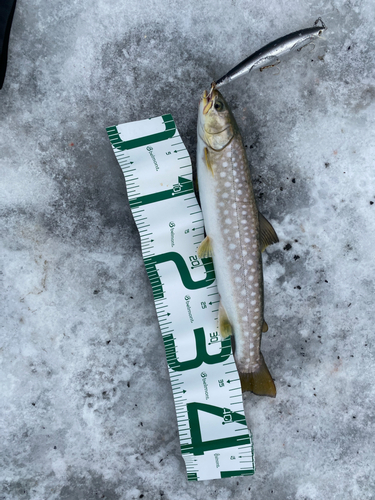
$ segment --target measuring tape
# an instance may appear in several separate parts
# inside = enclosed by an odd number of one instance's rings
[[[124,174],[130,207],[140,235],[143,258],[152,288],[158,318],[163,338],[175,404],[182,455],[185,460],[188,480],[204,480],[254,474],[254,465],[252,438],[246,424],[240,381],[232,353],[230,338],[222,340],[217,330],[219,297],[211,258],[198,259],[196,251],[204,236],[203,216],[194,193],[191,160],[178,132],[171,114],[159,117],[108,127],[107,132],[115,154]]]

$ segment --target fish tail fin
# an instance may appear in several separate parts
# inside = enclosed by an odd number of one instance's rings
[[[247,373],[245,372],[239,372],[240,380],[241,384],[242,392],[250,391],[257,395],[261,396],[265,396],[276,397],[276,388],[274,382],[270,373],[263,358],[262,354],[260,354],[260,367],[256,371]]]

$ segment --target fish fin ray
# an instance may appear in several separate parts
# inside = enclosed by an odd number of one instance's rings
[[[251,392],[257,395],[262,396],[276,397],[276,388],[274,382],[270,373],[263,358],[262,354],[260,354],[260,366],[257,371],[247,373],[245,372],[239,372],[239,375],[241,384],[242,392]]]
[[[205,147],[204,150],[204,157],[206,165],[210,172],[211,172],[212,176],[214,176],[214,172],[213,169],[209,156],[209,152],[207,147]]]
[[[212,245],[211,239],[207,236],[206,236],[199,246],[197,250],[197,255],[200,259],[210,257],[212,257],[213,254]]]
[[[224,339],[232,335],[233,334],[232,327],[229,320],[226,312],[220,300],[219,309],[219,332],[222,338]]]
[[[265,320],[263,320],[262,331],[264,333],[266,333],[268,330],[268,325]]]
[[[262,253],[269,245],[279,242],[278,237],[274,229],[268,220],[258,211],[259,215],[260,237],[260,244]]]

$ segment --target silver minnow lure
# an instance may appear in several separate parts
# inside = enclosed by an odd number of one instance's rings
[[[219,331],[223,338],[233,334],[235,341],[234,355],[240,378],[243,391],[250,391],[256,394],[275,397],[276,393],[275,385],[261,353],[261,336],[268,328],[263,316],[263,281],[261,252],[267,246],[279,240],[272,226],[258,211],[253,191],[250,173],[244,147],[238,127],[229,107],[218,90],[212,88],[209,94],[204,93],[199,105],[197,157],[198,185],[205,227],[207,236],[200,245],[197,252],[199,258],[212,256],[214,265],[220,299],[219,312]]]
[[[318,18],[313,27],[300,30],[279,38],[268,44],[251,55],[232,69],[225,75],[216,81],[214,85],[218,88],[246,74],[256,67],[263,67],[269,65],[272,59],[277,59],[286,53],[300,49],[322,34],[326,27],[321,18]],[[320,21],[321,25],[317,25]]]

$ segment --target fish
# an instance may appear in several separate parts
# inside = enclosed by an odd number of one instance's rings
[[[320,17],[315,22],[313,27],[299,30],[279,38],[271,42],[248,57],[215,82],[214,83],[217,89],[248,73],[254,68],[259,67],[261,71],[266,67],[273,66],[279,63],[278,57],[294,50],[300,50],[316,38],[321,36],[323,31],[328,29]],[[272,59],[277,61],[273,64],[270,64]],[[317,25],[320,21],[321,25]]]
[[[199,259],[212,257],[220,300],[218,315],[219,331],[222,339],[232,335],[234,339],[234,357],[238,370],[243,392],[249,391],[261,396],[276,397],[276,388],[261,351],[261,336],[268,328],[263,316],[263,278],[261,253],[267,246],[279,241],[274,229],[264,216],[259,213],[254,195],[248,162],[239,129],[229,106],[219,91],[213,86],[209,93],[205,91],[199,103],[197,131],[197,167],[198,187],[205,228],[206,236],[197,249]]]

